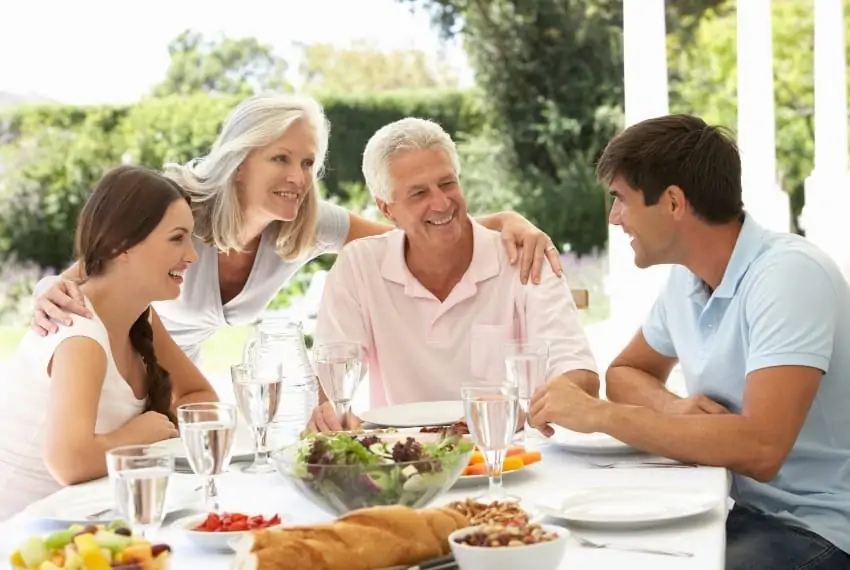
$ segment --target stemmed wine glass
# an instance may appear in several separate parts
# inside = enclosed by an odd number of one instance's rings
[[[253,463],[242,470],[248,473],[267,473],[273,471],[274,467],[269,461],[269,449],[267,443],[268,429],[280,407],[284,381],[281,364],[258,368],[247,364],[231,365],[231,377],[238,407],[254,433],[255,445],[255,455]]]
[[[547,374],[549,355],[549,342],[539,341],[510,341],[503,345],[506,380],[509,384],[517,387],[520,408],[524,415],[522,435],[522,445],[528,445],[530,426],[528,422],[528,416],[530,401],[536,389],[545,383]]]
[[[106,459],[108,475],[113,487],[114,496],[119,512],[133,526],[136,533],[143,536],[147,529],[155,529],[161,525],[165,514],[165,499],[170,477],[174,470],[175,460],[173,454],[165,447],[153,445],[134,445],[114,448],[106,452]]]
[[[346,422],[351,409],[351,401],[358,386],[366,371],[365,355],[361,346],[354,342],[336,342],[315,346],[314,355],[318,377],[324,392],[330,401],[334,404],[335,410],[342,422]]]
[[[235,405],[224,403],[195,403],[178,406],[177,411],[180,432],[187,454],[187,458],[194,473],[206,478],[204,489],[205,501],[208,511],[219,512],[218,493],[215,482],[215,477],[225,471],[230,462],[237,421],[237,410]]]
[[[505,455],[514,437],[519,412],[518,393],[517,387],[506,383],[495,384],[489,383],[464,384],[460,389],[467,423],[471,437],[485,457],[489,478],[489,484],[487,493],[476,499],[491,503],[495,501],[519,501],[517,497],[506,494],[502,486],[502,472]]]

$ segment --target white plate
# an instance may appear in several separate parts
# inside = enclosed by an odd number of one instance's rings
[[[489,475],[485,474],[480,475],[469,475],[465,476],[463,475],[458,478],[457,483],[487,481],[489,480]],[[503,472],[502,474],[503,478],[511,478],[513,474],[522,473],[540,463],[539,460],[538,462],[525,466],[521,468]]]
[[[361,413],[361,419],[365,422],[384,427],[413,427],[450,425],[464,418],[463,402],[459,401],[420,402],[372,409]]]
[[[187,454],[182,439],[178,437],[158,442],[153,445],[167,448],[175,457],[176,462],[180,463],[182,462],[188,464]],[[254,455],[253,451],[246,450],[244,446],[237,448],[234,444],[234,451],[231,457],[231,463],[235,463],[253,461]]]
[[[562,520],[575,525],[592,528],[627,529],[655,526],[696,516],[710,511],[718,505],[718,500],[697,490],[673,489],[666,490],[633,488],[598,488],[584,491],[567,497],[558,505],[537,504],[538,510],[545,515]]]
[[[171,528],[177,529],[185,538],[200,548],[205,550],[226,551],[233,550],[233,544],[243,537],[251,533],[251,530],[231,532],[207,532],[190,530],[194,527],[200,524],[207,518],[207,514],[187,516],[186,517],[174,522]],[[266,528],[278,528],[283,525],[277,525],[273,527]],[[280,520],[284,520],[282,516]]]
[[[97,493],[79,493],[74,496],[70,496],[60,501],[40,501],[29,506],[20,514],[24,517],[59,523],[69,526],[73,524],[90,524],[94,525],[103,524],[122,518],[113,508],[114,504],[112,497],[97,496]],[[94,518],[88,518],[89,515],[106,510],[110,510]]]
[[[553,426],[555,433],[549,440],[552,444],[572,452],[590,454],[620,454],[641,453],[639,450],[605,433],[585,433],[575,432],[559,426]]]

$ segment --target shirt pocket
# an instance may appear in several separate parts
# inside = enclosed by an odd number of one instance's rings
[[[510,325],[493,325],[473,324],[471,328],[470,357],[470,369],[474,381],[501,382],[504,377],[504,357],[503,344],[513,339],[514,326]]]

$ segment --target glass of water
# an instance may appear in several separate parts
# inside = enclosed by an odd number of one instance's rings
[[[506,494],[502,485],[502,472],[505,455],[514,437],[519,411],[518,392],[516,387],[506,383],[496,384],[488,383],[484,384],[477,383],[462,385],[461,394],[467,423],[471,437],[485,457],[489,478],[488,493],[475,499],[490,503],[494,501],[519,501],[517,497]]]
[[[194,473],[206,478],[204,492],[207,509],[214,513],[220,511],[215,477],[225,471],[230,462],[237,421],[237,410],[235,405],[224,403],[196,403],[179,406],[177,412],[180,434],[186,450],[188,461]]]
[[[549,357],[549,343],[544,341],[511,341],[503,345],[506,380],[509,384],[517,387],[520,407],[523,416],[522,445],[528,445],[530,426],[528,422],[528,416],[530,401],[535,391],[546,383]]]
[[[337,414],[344,423],[351,409],[351,402],[356,390],[366,371],[365,356],[362,348],[358,343],[350,342],[338,342],[320,345],[314,348],[314,355],[317,373],[320,383],[325,394],[334,405]]]
[[[256,368],[248,364],[231,365],[231,376],[237,404],[248,425],[252,428],[255,440],[255,457],[253,463],[242,470],[248,473],[267,473],[274,470],[274,466],[269,462],[268,429],[280,407],[284,381],[281,365]]]
[[[132,525],[137,533],[143,536],[146,530],[155,529],[161,525],[165,514],[165,499],[170,477],[174,470],[175,459],[172,453],[166,448],[154,445],[135,445],[114,448],[106,452],[106,459],[108,475],[112,485],[117,508],[123,517]]]

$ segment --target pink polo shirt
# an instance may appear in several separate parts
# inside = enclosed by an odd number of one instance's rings
[[[327,278],[317,323],[316,342],[355,341],[365,347],[368,357],[371,407],[422,401],[458,400],[462,383],[472,380],[503,377],[502,343],[514,339],[545,340],[551,344],[547,380],[576,369],[596,371],[596,364],[580,322],[580,317],[564,278],[556,278],[549,265],[545,263],[540,285],[522,285],[518,276],[519,268],[510,264],[499,234],[473,221],[473,254],[471,264],[461,280],[443,302],[422,286],[408,270],[404,256],[405,234],[400,230],[354,241],[343,248]]]

